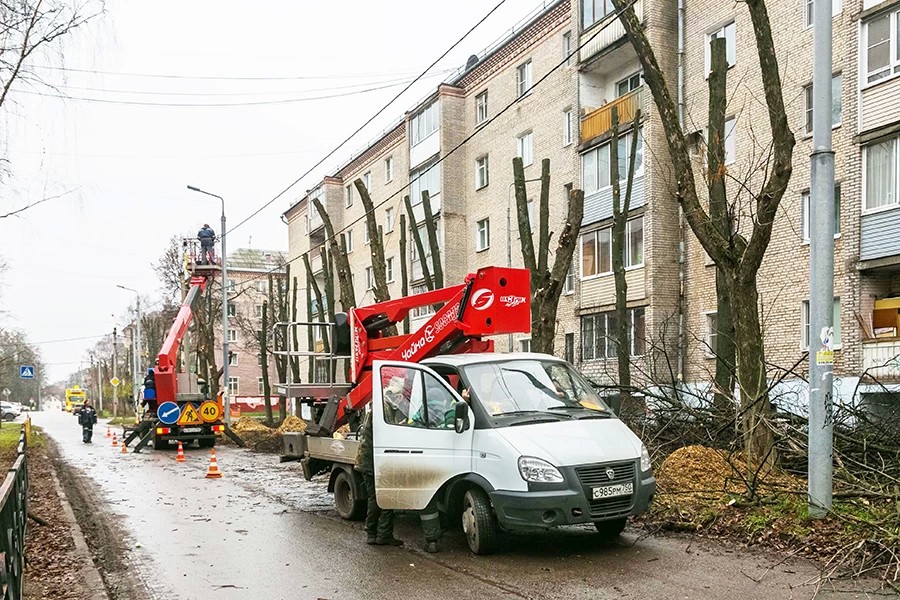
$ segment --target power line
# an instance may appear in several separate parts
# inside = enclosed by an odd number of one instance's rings
[[[419,75],[371,117],[324,157],[291,183],[274,197],[226,232],[230,233],[247,222],[275,202],[336,153],[366,127],[370,124],[417,82],[421,79],[441,60],[445,57],[468,37],[471,33],[504,4],[507,0],[501,0],[460,38],[435,60]]]
[[[213,76],[169,74],[135,73],[98,70],[46,65],[35,65],[36,68],[69,72],[126,77],[141,78],[177,79],[196,80],[225,81],[284,81],[368,78],[378,77],[411,75],[415,73],[410,71],[386,73],[313,75],[299,76],[250,76],[246,77],[236,76]]]

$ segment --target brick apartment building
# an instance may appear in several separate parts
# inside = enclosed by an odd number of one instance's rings
[[[527,179],[538,177],[541,158],[551,158],[551,230],[559,232],[564,217],[568,185],[585,190],[585,213],[581,239],[558,313],[557,350],[597,380],[615,382],[614,342],[605,335],[614,328],[614,286],[610,257],[611,195],[609,153],[611,108],[617,107],[621,122],[630,121],[638,107],[643,112],[634,193],[627,227],[625,259],[636,382],[708,382],[715,365],[715,269],[681,217],[672,196],[668,152],[652,100],[641,79],[639,63],[608,0],[561,0],[539,10],[511,35],[477,57],[335,173],[325,179],[287,210],[290,259],[310,251],[316,271],[321,268],[317,250],[326,236],[309,198],[320,196],[338,231],[345,229],[358,303],[371,302],[363,209],[351,182],[362,177],[377,207],[378,222],[383,225],[391,297],[399,296],[399,260],[410,260],[413,292],[422,290],[419,256],[399,257],[398,227],[404,193],[419,202],[421,189],[429,189],[441,243],[446,282],[460,281],[464,274],[487,264],[522,266],[516,226],[507,228],[512,179],[511,158],[524,156]],[[898,308],[900,297],[900,102],[899,1],[834,2],[834,141],[839,218],[835,236],[836,398],[849,399],[866,370],[884,380],[900,374],[892,359],[900,353]],[[700,149],[704,135],[708,97],[706,77],[710,37],[725,36],[729,63],[726,144],[729,197],[747,203],[737,181],[757,185],[769,138],[753,30],[744,6],[707,0],[686,3],[682,12],[676,0],[638,0],[635,5],[683,115],[684,129]],[[807,369],[802,357],[808,346],[808,207],[812,61],[811,0],[770,0],[768,4],[784,86],[784,97],[797,140],[792,181],[783,201],[758,281],[768,361],[785,369],[797,363],[801,374]],[[527,337],[497,342],[498,350],[528,348]],[[805,388],[797,377],[781,386],[802,401]],[[627,154],[629,125],[623,125],[620,156]],[[496,120],[497,112],[521,94],[524,98]],[[858,390],[865,394],[881,390],[862,381]],[[695,172],[702,177],[703,152],[698,150]],[[528,94],[527,88],[550,72],[549,78]],[[749,213],[741,213],[739,227],[749,228]],[[475,136],[457,151],[451,150],[475,132]],[[408,192],[401,190],[424,171]],[[537,194],[537,185],[529,182],[529,194]],[[426,217],[418,203],[417,222]]]

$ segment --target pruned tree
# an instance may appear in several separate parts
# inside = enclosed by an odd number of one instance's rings
[[[676,106],[647,35],[631,4],[626,0],[612,0],[642,66],[644,79],[653,97],[665,136],[674,175],[674,196],[682,208],[688,225],[706,252],[722,271],[725,285],[728,289],[733,320],[737,370],[736,375],[741,401],[741,425],[745,450],[751,471],[757,465],[774,461],[774,435],[769,424],[771,413],[768,395],[763,338],[758,303],[757,275],[771,238],[773,224],[792,172],[792,155],[795,139],[788,122],[783,98],[781,81],[768,12],[764,0],[746,0],[754,33],[760,74],[771,134],[771,160],[761,175],[762,182],[756,191],[751,191],[754,215],[748,238],[739,231],[724,236],[703,205],[697,190],[690,155]],[[724,40],[712,40],[712,65],[714,70],[726,70]]]
[[[553,234],[549,229],[550,160],[545,158],[542,162],[541,189],[539,201],[538,249],[536,254],[529,214],[523,162],[519,156],[513,159],[513,169],[517,220],[521,248],[525,267],[531,272],[532,318],[531,329],[531,347],[534,352],[553,354],[556,330],[556,319],[558,304],[571,263],[583,217],[584,197],[582,190],[572,189],[569,194],[566,220],[559,236],[552,269],[548,267],[550,241]]]
[[[259,344],[261,361],[261,374],[263,382],[263,390],[266,420],[267,425],[273,426],[273,414],[271,400],[271,388],[269,376],[268,351],[268,342],[269,336],[268,327],[269,323],[268,318],[269,307],[268,300],[264,300],[262,306],[261,323],[261,327],[258,340]]]
[[[277,281],[273,279],[272,273],[268,273],[268,302],[273,314],[273,319],[277,322],[287,322],[288,308],[286,287],[280,277]],[[280,382],[286,382],[289,365],[286,355],[275,355],[275,362],[276,370]],[[287,349],[287,331],[283,328],[277,328],[273,334],[273,348]],[[279,422],[283,422],[287,415],[286,396],[279,393]]]
[[[318,198],[313,198],[312,201],[322,220],[326,231],[327,240],[336,266],[340,291],[340,299],[344,312],[356,306],[356,302],[352,278],[352,273],[346,251],[346,243],[343,233],[339,240],[336,234],[329,215]]]
[[[414,208],[408,195],[404,197],[404,203],[408,214],[410,231],[421,267],[425,286],[431,291],[445,287],[442,266],[442,259],[435,221],[431,209],[430,196],[427,190],[422,190],[422,202],[424,213],[424,223],[431,259],[431,266],[429,267],[424,243],[415,217]]]
[[[375,208],[364,182],[359,178],[353,181],[364,207],[367,233],[369,244],[374,284],[373,291],[375,302],[383,302],[390,299],[386,278],[386,261],[383,242],[382,228],[377,223],[375,215]]]
[[[399,243],[401,278],[401,294],[403,298],[409,296],[409,276],[406,259],[407,255],[407,229],[406,216],[401,213],[399,217],[400,230],[399,239]],[[403,333],[407,335],[410,331],[410,320],[407,312],[403,320]]]

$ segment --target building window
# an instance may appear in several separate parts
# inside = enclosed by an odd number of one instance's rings
[[[230,351],[229,356],[229,360],[228,362],[229,366],[238,366],[239,363],[238,354]]]
[[[832,76],[832,127],[838,127],[841,123],[841,84],[842,78],[840,74]],[[812,84],[804,87],[804,100],[805,132],[811,135],[813,128],[813,89]]]
[[[476,101],[476,125],[484,123],[488,118],[488,92],[484,91],[476,96],[475,103]]]
[[[535,219],[534,212],[534,200],[528,200],[526,204],[526,208],[529,225],[529,229],[532,233],[534,230]]]
[[[375,284],[373,268],[371,267],[366,267],[365,271],[366,277],[366,290],[372,290]]]
[[[623,96],[635,90],[641,86],[643,82],[642,79],[642,73],[638,72],[616,83],[616,96],[619,97]]]
[[[581,317],[582,335],[582,360],[591,360],[611,358],[617,358],[617,333],[618,329],[616,313],[611,311],[590,315],[586,315]],[[645,352],[645,309],[641,307],[627,310],[628,350],[630,356],[642,356]]]
[[[711,70],[711,51],[710,42],[714,39],[724,37],[726,41],[726,59],[728,67],[734,66],[736,61],[736,52],[735,23],[731,22],[723,27],[706,35],[705,52],[705,72],[708,74]]]
[[[353,251],[353,231],[348,229],[345,233],[344,236],[346,248],[346,252],[349,253]]]
[[[348,208],[352,206],[353,202],[353,186],[349,184],[346,188],[346,207]]]
[[[490,245],[490,231],[489,218],[485,218],[476,222],[476,251],[482,251],[488,249]]]
[[[564,358],[568,363],[573,364],[575,359],[575,333],[565,333],[564,337],[565,341]]]
[[[237,330],[233,329],[228,329],[228,341],[231,342],[237,342]]]
[[[385,178],[385,183],[390,183],[393,179],[393,157],[389,157],[384,160]]]
[[[528,61],[518,66],[517,71],[517,94],[519,98],[529,93],[532,83],[532,61],[528,59]]]
[[[530,338],[526,339],[519,339],[519,351],[524,353],[531,352],[531,339]]]
[[[804,242],[809,242],[810,212],[810,193],[807,191],[802,194],[801,202],[802,224],[802,238]],[[837,183],[834,190],[834,235],[836,238],[840,236],[841,188]]]
[[[235,397],[239,392],[239,377],[229,377],[228,384],[228,394]]]
[[[895,137],[865,146],[864,153],[864,165],[865,178],[864,185],[865,201],[864,205],[866,210],[875,209],[898,205],[897,152],[897,138]]]
[[[814,0],[805,0],[805,12],[804,16],[805,18],[804,23],[805,27],[811,27],[813,23],[813,12]],[[832,16],[834,17],[842,13],[842,0],[832,0]]]
[[[574,139],[574,122],[573,118],[574,114],[571,108],[568,109],[563,112],[563,122],[564,146],[567,146],[573,143]]]
[[[531,131],[522,135],[517,138],[517,156],[522,158],[524,167],[533,164],[533,149],[532,151],[533,135]]]
[[[264,387],[264,381],[262,377],[258,377],[258,395],[262,396],[265,392]]]
[[[627,221],[626,226],[625,252],[624,263],[626,268],[643,266],[643,220],[641,216],[637,218]]]
[[[261,279],[256,281],[255,287],[257,292],[262,293],[268,293],[268,281],[265,279]]]
[[[564,283],[564,293],[569,294],[573,293],[575,289],[575,261],[574,259],[570,262],[570,266],[565,278]]]
[[[366,245],[370,244],[370,236],[368,227],[368,223],[366,225],[363,230],[364,230],[364,244]]]
[[[582,253],[582,269],[581,278],[583,279],[598,275],[608,274],[612,272],[611,258],[612,254],[611,240],[612,234],[612,226],[582,235],[581,247]],[[637,217],[626,222],[624,257],[624,264],[626,268],[638,267],[643,265],[643,217]]]
[[[411,133],[412,145],[418,144],[439,129],[440,124],[439,105],[439,101],[434,101],[418,113],[412,118],[410,127]]]
[[[872,83],[900,72],[900,52],[898,52],[897,25],[900,18],[897,12],[890,12],[874,18],[864,23],[865,43],[866,52],[865,61],[866,82]]]
[[[417,307],[410,309],[409,314],[410,318],[417,318],[426,316],[435,313],[433,305],[429,304],[428,305]],[[426,285],[421,284],[412,286],[411,290],[411,294],[414,295],[425,293],[429,291]]]
[[[394,283],[394,260],[393,256],[386,259],[385,267],[386,265],[386,283]]]
[[[417,248],[415,243],[409,243],[410,253],[410,281],[420,281],[424,276],[422,265],[418,255]],[[433,264],[430,245],[427,241],[427,232],[424,223],[418,227],[420,238],[422,239],[426,258],[428,262],[425,264]],[[442,242],[442,232],[439,219],[435,219],[434,224],[439,249],[443,247]],[[409,237],[412,238],[412,232]]]
[[[384,232],[389,233],[393,231],[394,227],[394,218],[393,207],[390,207],[385,210],[385,221]]]
[[[263,306],[262,304],[259,304],[255,305],[255,314],[257,318],[261,318],[263,314]]]
[[[715,356],[717,351],[717,313],[713,312],[714,313],[706,313],[706,330],[705,343],[707,348],[706,352],[708,356]]]
[[[476,160],[476,189],[480,189],[486,187],[489,182],[489,173],[488,156],[486,155]]]
[[[563,57],[565,61],[566,66],[571,65],[572,61],[572,56],[571,31],[563,32],[562,41]]]
[[[725,160],[725,165],[733,164],[736,159],[736,117],[730,117],[726,119],[724,124],[725,130],[724,148]]]
[[[236,317],[236,304],[232,303],[228,305],[227,309],[227,313],[228,317]]]
[[[258,355],[257,353],[257,365],[261,367],[262,365],[263,367],[263,356],[260,352]],[[258,336],[258,339],[262,337],[260,336],[262,335]]]
[[[582,25],[584,30],[596,23],[604,19],[607,15],[612,14],[615,10],[612,0],[581,0],[582,14]]]
[[[809,301],[803,301],[801,311],[802,330],[801,335],[801,350],[810,350],[810,328]],[[841,344],[841,333],[840,320],[841,314],[840,305],[840,298],[835,297],[833,301],[833,312],[832,316],[833,322],[833,331],[834,335],[833,344],[833,348],[839,348]],[[816,343],[816,349],[818,349],[820,343],[817,336]]]
[[[362,176],[363,183],[367,191],[371,191],[371,171],[364,173],[363,178]]]
[[[441,164],[438,163],[410,173],[410,190],[411,202],[414,206],[422,203],[422,191],[428,191],[433,208],[434,206],[434,200],[441,192]]]
[[[611,186],[612,182],[610,147],[608,142],[591,150],[582,155],[583,181],[585,195],[589,195],[605,189]],[[619,159],[618,172],[620,181],[626,181],[630,159],[631,139],[632,132],[620,137],[618,148]],[[643,172],[643,134],[639,132],[640,137],[638,141],[635,159],[635,177],[641,176]]]

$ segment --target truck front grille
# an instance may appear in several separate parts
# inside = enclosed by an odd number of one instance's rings
[[[610,518],[618,516],[626,515],[630,512],[633,502],[633,495],[593,500],[591,494],[591,488],[601,486],[632,482],[636,488],[635,473],[635,462],[626,462],[580,466],[575,469],[590,504],[590,516],[594,519]],[[614,475],[611,480],[607,473],[608,468],[614,470]]]

